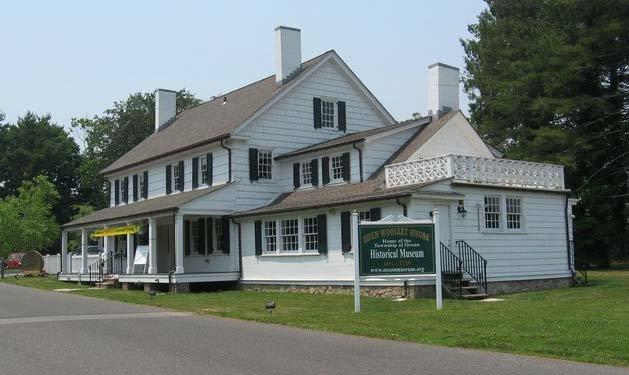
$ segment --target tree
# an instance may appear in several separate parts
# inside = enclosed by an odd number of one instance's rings
[[[11,252],[20,251],[41,251],[47,248],[57,241],[60,233],[60,228],[52,212],[53,207],[60,197],[54,185],[44,176],[38,176],[32,180],[24,182],[18,190],[18,196],[8,196],[0,202],[0,258],[6,258]]]
[[[63,128],[53,123],[50,115],[39,116],[28,111],[23,117],[19,118],[16,124],[0,124],[0,189],[0,199],[12,195],[17,195],[24,181],[28,181],[40,175],[44,175],[55,185],[58,190],[60,197],[53,209],[55,216],[59,222],[66,222],[72,215],[72,206],[76,198],[77,170],[80,160],[78,146]]]
[[[629,1],[589,1],[573,0],[551,1],[504,0],[488,2],[488,9],[479,14],[478,23],[468,26],[474,39],[462,40],[466,56],[466,69],[464,85],[470,99],[471,120],[488,142],[502,150],[506,157],[565,164],[568,185],[581,200],[576,211],[577,250],[595,255],[600,265],[607,265],[610,257],[627,257],[628,228],[626,224],[629,174],[629,22]]]
[[[90,118],[76,118],[72,120],[72,126],[82,130],[85,135],[85,149],[82,162],[79,170],[79,195],[84,197],[83,203],[99,208],[107,206],[108,200],[106,180],[100,175],[100,171],[130,150],[154,132],[155,104],[155,97],[153,93],[136,93],[131,95],[124,101],[114,102],[113,108],[105,110],[103,115]],[[203,103],[187,90],[183,89],[177,92],[176,109],[177,113]]]

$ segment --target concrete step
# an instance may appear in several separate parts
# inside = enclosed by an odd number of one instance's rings
[[[480,300],[484,299],[488,297],[488,294],[482,293],[476,293],[474,294],[464,294],[462,297],[467,300]]]

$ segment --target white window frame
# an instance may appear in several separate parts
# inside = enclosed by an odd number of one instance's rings
[[[483,207],[483,227],[485,231],[490,232],[497,232],[502,231],[503,227],[503,208],[502,199],[500,195],[484,195],[482,207]],[[487,211],[489,204],[486,202],[489,198],[497,201],[498,210],[491,211]],[[488,227],[488,222],[487,215],[497,215],[497,218],[495,220],[491,220],[492,223],[496,223],[497,227]]]
[[[144,180],[144,172],[142,172],[138,174],[138,200],[146,199],[149,197],[144,198],[143,195],[145,181]],[[148,193],[148,188],[147,191]]]
[[[304,217],[302,221],[303,245],[303,253],[317,252],[318,254],[319,248],[318,218],[318,216],[310,216],[308,217]],[[308,248],[309,246],[313,246],[314,243],[314,247]]]
[[[321,100],[321,129],[338,130],[338,108],[336,99],[322,97]],[[332,121],[327,120],[326,117],[331,115],[325,112],[329,109],[328,104],[331,103],[332,115]],[[328,126],[331,124],[333,126]]]
[[[223,231],[224,231],[222,218],[214,218],[213,222],[214,228],[213,227],[214,254],[224,254],[222,247],[224,244],[224,235]]]
[[[208,169],[207,156],[202,156],[200,157],[199,158],[199,176],[198,176],[200,183],[200,185],[208,185]]]
[[[369,210],[358,211],[359,217],[359,222],[362,221],[371,221],[371,210],[367,209]]]
[[[278,222],[275,220],[265,220],[263,223],[262,244],[263,248],[263,252],[271,254],[278,254],[278,233],[277,226]],[[269,245],[272,245],[273,250],[269,250]]]
[[[489,194],[483,196],[480,209],[482,210],[482,218],[481,231],[487,233],[525,233],[525,205],[524,198],[521,196],[498,194]],[[498,222],[499,228],[486,228],[485,209],[485,198],[487,197],[497,198],[499,203],[499,212],[495,212],[499,215]],[[513,213],[508,213],[507,204],[507,199],[515,199],[519,201],[520,207],[519,220],[520,218],[520,228],[508,228],[508,215]]]
[[[336,155],[330,156],[329,169],[330,167],[329,174],[330,182],[332,183],[345,182],[343,178],[343,158],[342,154],[340,154]],[[334,173],[335,169],[335,159],[337,159],[339,164],[338,163],[338,168],[340,168],[340,177],[336,178]]]
[[[311,161],[307,161],[305,162],[301,162],[300,165],[300,187],[311,187],[312,185],[313,174],[312,173],[312,163]],[[308,180],[306,180],[306,176],[310,176]],[[305,173],[307,169],[308,173]]]
[[[198,243],[197,238],[200,237],[201,231],[205,229],[205,225],[201,228],[198,220],[190,220],[190,236],[191,234],[190,242],[190,256],[204,256],[206,253],[200,253],[197,244]],[[196,236],[195,233],[195,227],[196,229]]]
[[[262,256],[305,256],[320,255],[318,245],[319,238],[318,227],[318,217],[316,213],[312,215],[298,216],[284,216],[275,218],[271,218],[262,220]],[[297,224],[297,233],[295,235],[297,239],[297,250],[284,250],[284,244],[282,230],[282,222],[286,220],[296,220]],[[275,251],[268,251],[267,248],[268,243],[267,226],[269,222],[275,223]],[[316,234],[316,248],[312,248],[306,251],[306,236],[311,236]],[[310,232],[306,233],[306,220],[314,220],[316,226],[309,229],[314,229],[315,233]]]
[[[173,188],[171,192],[172,193],[176,192],[180,192],[181,190],[179,186],[179,172],[180,174],[179,168],[179,164],[175,163],[172,168],[172,172]]]
[[[257,170],[259,180],[273,180],[273,154],[271,150],[259,150],[258,153],[258,172]],[[262,168],[263,167],[269,168],[263,171]],[[267,162],[269,163],[261,163],[263,161]]]

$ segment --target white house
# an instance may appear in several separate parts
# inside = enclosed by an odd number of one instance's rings
[[[271,288],[307,288],[341,290],[353,281],[353,255],[349,232],[349,212],[359,210],[362,220],[376,220],[389,214],[421,219],[430,218],[434,209],[439,209],[443,259],[460,261],[466,278],[482,288],[486,279],[490,293],[570,284],[573,274],[571,239],[571,207],[562,166],[504,159],[482,140],[458,108],[459,70],[439,62],[428,67],[428,116],[398,123],[333,49],[302,63],[299,29],[280,27],[275,29],[276,73],[176,115],[174,91],[157,89],[155,133],[102,171],[112,185],[110,207],[63,225],[61,280],[89,279],[103,258],[109,275],[124,285],[171,283],[180,291],[190,290],[190,283],[233,282],[245,286]],[[405,284],[395,280],[370,281],[365,285],[367,293],[398,293],[403,286],[416,294],[434,287],[434,282],[419,279]],[[140,226],[139,233],[105,237],[101,242],[103,254],[90,255],[87,249],[92,231],[126,225]],[[67,234],[71,231],[82,232],[82,255],[67,255]],[[133,267],[137,248],[147,249],[147,267]]]

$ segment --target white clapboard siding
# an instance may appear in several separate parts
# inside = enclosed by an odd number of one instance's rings
[[[414,127],[385,137],[381,137],[373,141],[366,142],[363,147],[363,160],[364,178],[366,179],[385,163],[395,152],[399,150],[401,146],[417,132],[418,128]]]

